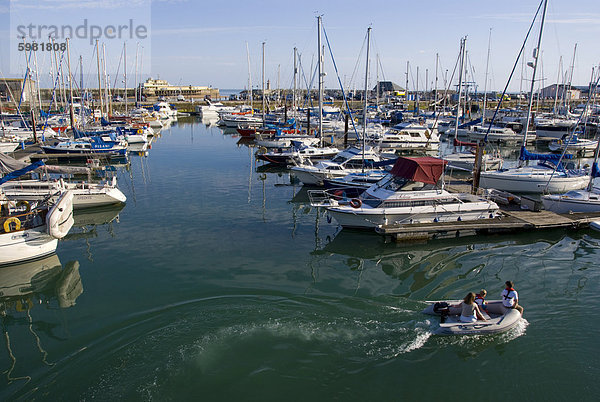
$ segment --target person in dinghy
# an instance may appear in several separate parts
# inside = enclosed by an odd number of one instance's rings
[[[523,307],[518,304],[519,299],[517,291],[514,288],[514,283],[511,281],[505,281],[505,288],[501,294],[502,299],[502,303],[506,311],[511,309],[515,309],[519,311],[522,316],[524,311]]]
[[[452,307],[461,308],[461,314],[459,318],[461,322],[470,323],[476,322],[478,320],[487,321],[485,317],[481,313],[479,306],[475,301],[476,294],[470,291],[465,297],[462,302]]]

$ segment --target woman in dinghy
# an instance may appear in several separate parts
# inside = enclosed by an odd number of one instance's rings
[[[461,314],[459,318],[461,322],[470,323],[476,322],[478,320],[487,321],[480,311],[479,306],[475,301],[475,293],[469,292],[465,297],[462,302],[452,307],[460,308],[462,309]]]

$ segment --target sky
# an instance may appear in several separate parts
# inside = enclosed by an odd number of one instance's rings
[[[349,89],[364,88],[366,50],[365,39],[367,28],[371,27],[369,87],[374,86],[377,78],[393,81],[404,87],[409,62],[409,90],[433,88],[436,77],[436,57],[438,61],[438,88],[444,88],[444,76],[450,77],[458,56],[460,37],[467,37],[469,81],[475,82],[480,90],[502,90],[507,81],[534,15],[540,4],[539,0],[514,0],[492,1],[480,0],[378,1],[278,1],[104,0],[12,0],[0,0],[0,77],[21,77],[26,69],[24,53],[15,51],[19,41],[15,31],[16,24],[38,23],[76,26],[84,20],[95,21],[100,26],[117,25],[130,19],[145,27],[148,34],[145,38],[100,39],[106,46],[107,72],[116,85],[122,85],[122,50],[124,41],[127,47],[128,87],[134,87],[135,53],[137,49],[139,76],[165,79],[173,84],[210,86],[223,89],[246,89],[250,70],[253,87],[261,87],[262,42],[265,49],[265,75],[273,87],[291,88],[293,72],[293,47],[297,48],[301,58],[303,76],[299,81],[306,87],[316,63],[317,43],[317,14],[321,16],[342,84]],[[567,81],[573,65],[572,81],[574,85],[588,85],[593,67],[600,63],[600,48],[595,44],[600,35],[600,2],[596,0],[549,0],[541,47],[541,58],[537,86]],[[539,17],[525,48],[525,62],[519,60],[509,91],[528,91],[532,70],[525,63],[531,61],[539,29]],[[83,58],[84,72],[96,72],[94,45],[84,39],[73,46],[71,60]],[[340,88],[324,35],[322,43],[326,46],[325,67],[327,88]],[[45,70],[43,76],[50,80],[49,57],[43,60],[40,54],[38,70]],[[93,84],[93,74],[85,75],[86,86]]]

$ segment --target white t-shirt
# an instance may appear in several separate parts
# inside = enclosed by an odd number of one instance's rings
[[[505,307],[512,308],[516,304],[518,299],[518,295],[517,291],[504,289],[502,292],[501,296],[502,298],[502,302]]]

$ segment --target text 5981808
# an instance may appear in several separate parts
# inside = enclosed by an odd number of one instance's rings
[[[27,51],[25,52],[33,51],[37,52],[38,51],[66,51],[66,42],[19,42],[18,45],[18,51]]]

